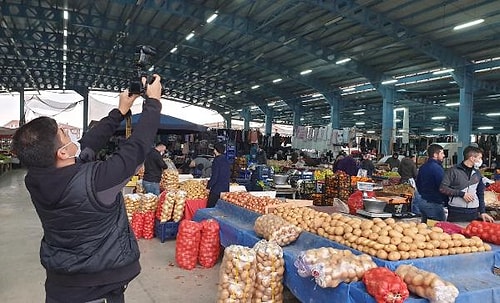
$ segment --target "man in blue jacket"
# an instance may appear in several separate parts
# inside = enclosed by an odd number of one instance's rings
[[[130,108],[138,95],[129,96],[127,91],[121,93],[118,108],[114,109],[94,127],[87,132],[80,141],[82,149],[80,154],[80,143],[74,141],[59,127],[54,119],[47,117],[34,119],[17,130],[13,138],[12,148],[24,166],[28,168],[25,183],[43,227],[43,235],[40,248],[40,260],[46,271],[45,289],[46,293],[45,303],[86,302],[93,301],[119,303],[124,302],[124,291],[128,283],[140,273],[139,247],[128,221],[121,190],[143,162],[156,134],[160,120],[161,102],[161,85],[159,76],[155,74],[155,82],[148,84],[141,118],[133,133],[120,147],[116,153],[104,161],[96,161],[96,155],[118,128],[126,115],[130,114]]]
[[[418,208],[421,214],[421,220],[424,224],[429,219],[440,221],[445,221],[444,202],[447,201],[447,196],[441,193],[439,189],[444,174],[444,170],[442,164],[445,156],[444,151],[442,146],[438,144],[430,144],[427,150],[428,159],[426,163],[421,166],[418,173],[416,182],[417,190],[421,197],[418,201]]]
[[[214,207],[220,196],[221,192],[228,192],[229,190],[231,171],[230,162],[226,158],[224,154],[225,149],[224,145],[220,143],[216,143],[214,146],[214,152],[215,158],[213,159],[212,166],[211,176],[209,181],[207,187],[210,191],[208,200],[207,207]]]

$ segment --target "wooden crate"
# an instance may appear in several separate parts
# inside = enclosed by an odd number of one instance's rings
[[[297,200],[289,199],[285,199],[285,202],[283,203],[272,205],[266,206],[265,210],[265,214],[268,214],[273,212],[275,208],[283,206],[286,207],[305,207],[314,205],[312,200],[301,200],[295,199]]]

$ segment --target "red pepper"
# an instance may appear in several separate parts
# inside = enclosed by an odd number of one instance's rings
[[[378,267],[368,270],[363,277],[363,281],[367,289],[367,292],[375,298],[378,303],[402,303],[405,299],[409,297],[409,292],[407,286],[401,278],[393,272],[384,267]]]

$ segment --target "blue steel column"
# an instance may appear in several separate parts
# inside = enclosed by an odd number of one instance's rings
[[[272,133],[272,123],[274,116],[274,110],[272,107],[268,106],[266,107],[265,118],[265,135],[270,136]]]
[[[232,125],[231,122],[232,124],[232,119],[231,114],[227,114],[229,115],[223,115],[224,120],[225,122],[225,126],[227,129],[231,129]]]
[[[250,122],[251,116],[250,109],[248,107],[244,107],[246,108],[243,108],[241,114],[244,120],[244,130],[249,130],[250,128]]]
[[[85,87],[81,92],[83,97],[83,133],[86,133],[88,129],[89,123],[88,119],[89,107],[89,92],[88,88]]]
[[[459,112],[458,135],[458,162],[460,163],[463,159],[463,149],[469,145],[470,145],[470,136],[472,132],[472,120],[473,98],[473,80],[474,74],[471,68],[467,67],[461,70],[463,78],[459,76],[463,81],[459,82],[460,88],[460,103]]]
[[[19,90],[20,96],[20,110],[19,115],[20,113],[19,120],[19,127],[20,127],[26,123],[25,118],[25,107],[24,92],[24,88],[21,88],[20,92]]]
[[[293,133],[295,136],[296,129],[301,123],[302,109],[302,105],[299,103],[295,103],[293,107]]]
[[[324,96],[330,106],[330,121],[332,129],[340,129],[340,112],[342,104],[341,105],[342,100],[340,94],[338,93],[334,93],[332,94],[324,94]]]
[[[394,87],[383,87],[378,89],[381,93],[383,98],[382,129],[381,153],[385,155],[392,153],[391,139],[392,135],[394,114],[393,112],[395,97],[395,91]]]

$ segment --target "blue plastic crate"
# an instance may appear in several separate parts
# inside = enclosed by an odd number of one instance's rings
[[[175,239],[177,235],[178,232],[179,222],[163,222],[163,223],[156,219],[155,222],[155,236],[160,239],[161,243],[168,239]]]

